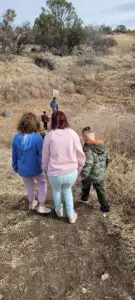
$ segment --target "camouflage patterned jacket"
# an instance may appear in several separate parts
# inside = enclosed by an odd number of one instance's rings
[[[105,173],[109,162],[108,151],[105,146],[103,142],[99,141],[101,142],[93,144],[87,143],[85,143],[83,149],[86,156],[86,162],[81,174],[82,178],[85,179],[89,177],[91,181],[96,181],[100,180],[100,181],[104,180],[105,176]]]

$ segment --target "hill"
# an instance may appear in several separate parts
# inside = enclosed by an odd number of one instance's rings
[[[1,209],[0,213],[1,221],[1,239],[0,250],[1,256],[0,291],[6,299],[29,300],[59,299],[70,300],[98,300],[111,299],[132,300],[135,296],[134,279],[135,260],[134,262],[135,248],[134,228],[135,206],[135,188],[134,153],[135,145],[134,136],[135,120],[134,116],[135,106],[135,92],[134,88],[135,80],[135,58],[134,37],[130,35],[115,35],[118,43],[107,55],[96,55],[87,47],[81,47],[80,52],[76,51],[73,56],[63,57],[54,56],[49,53],[40,53],[40,56],[53,60],[56,66],[54,71],[40,68],[34,64],[34,56],[29,52],[20,57],[14,55],[10,61],[0,61],[0,108],[1,112],[0,121],[1,125],[0,138],[0,176],[1,188],[0,193]],[[52,216],[47,219],[28,213],[26,200],[24,196],[24,188],[22,182],[11,170],[11,141],[16,129],[16,124],[21,114],[26,111],[34,111],[39,117],[44,109],[50,112],[49,104],[52,96],[52,88],[60,89],[60,105],[67,115],[73,128],[80,134],[82,127],[88,124],[92,126],[98,135],[105,139],[110,149],[111,160],[107,180],[107,193],[112,209],[108,218],[104,220],[98,210],[98,206],[93,193],[91,205],[86,207],[78,203],[79,193],[79,186],[74,187],[76,206],[79,216],[78,222],[73,226],[68,225],[65,219],[60,222]],[[13,112],[11,118],[3,118],[2,113],[6,110]],[[54,207],[49,190],[48,200],[49,206]],[[107,273],[109,277],[104,281],[101,276]]]

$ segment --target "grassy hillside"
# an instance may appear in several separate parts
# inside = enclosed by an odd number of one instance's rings
[[[84,48],[82,55],[61,58],[59,57],[53,57],[50,53],[42,54],[43,57],[50,57],[56,62],[56,70],[53,72],[41,69],[35,65],[32,55],[21,57],[15,57],[9,62],[0,62],[1,73],[0,74],[0,101],[5,104],[23,102],[34,99],[47,99],[51,96],[52,88],[56,87],[60,90],[62,99],[67,102],[68,97],[73,104],[76,98],[79,104],[79,99],[83,97],[83,102],[87,105],[91,100],[100,104],[106,103],[115,104],[119,104],[119,107],[124,105],[128,108],[134,108],[134,103],[133,99],[134,91],[131,86],[134,82],[134,70],[135,66],[134,57],[134,47],[135,37],[128,35],[118,35],[116,38],[119,44],[111,50],[109,55],[103,56],[95,56],[95,55],[90,48]]]
[[[118,45],[114,47],[107,56],[97,56],[88,48],[84,47],[82,55],[76,54],[69,57],[55,57],[48,53],[42,54],[43,57],[48,57],[56,62],[56,70],[51,72],[45,69],[41,69],[34,64],[34,60],[31,54],[20,57],[13,57],[11,61],[0,61],[0,113],[7,109],[14,114],[9,120],[0,116],[1,129],[0,134],[0,176],[1,188],[0,192],[1,208],[1,225],[2,237],[0,249],[2,259],[1,263],[2,267],[0,283],[0,291],[6,295],[5,299],[38,300],[47,299],[81,300],[89,299],[93,300],[116,299],[128,300],[134,299],[133,271],[134,267],[135,242],[134,233],[135,204],[135,164],[134,155],[135,143],[134,139],[135,123],[134,113],[135,109],[135,50],[134,46],[135,40],[133,36],[123,35],[116,36]],[[60,89],[60,101],[61,107],[67,114],[71,124],[80,134],[82,127],[86,125],[91,125],[99,136],[105,140],[110,150],[111,161],[107,178],[107,193],[112,209],[108,219],[104,221],[98,211],[98,205],[94,198],[91,207],[83,207],[78,204],[79,187],[75,185],[75,192],[76,204],[79,215],[78,224],[69,228],[67,224],[54,220],[40,219],[36,216],[28,214],[26,200],[23,196],[25,192],[21,179],[12,172],[11,165],[11,141],[16,129],[16,124],[21,114],[26,111],[34,111],[39,117],[44,109],[51,113],[49,105],[52,95],[52,88]],[[100,281],[101,275],[106,272],[110,274],[111,281],[103,283]],[[53,203],[49,192],[48,201],[53,208]],[[87,292],[83,294],[82,288],[86,288]]]

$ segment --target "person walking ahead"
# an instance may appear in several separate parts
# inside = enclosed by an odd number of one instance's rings
[[[108,166],[109,161],[108,156],[108,151],[105,146],[103,141],[100,139],[96,139],[94,133],[89,126],[83,129],[82,134],[85,143],[83,149],[86,156],[86,162],[84,167],[81,173],[82,178],[82,182],[81,201],[88,204],[89,200],[88,201],[91,186],[93,185],[93,187],[96,191],[100,205],[100,208],[103,213],[109,212],[110,211],[110,207],[106,199],[104,185],[105,176],[106,170]]]
[[[42,123],[43,121],[44,129],[47,130],[48,130],[48,123],[50,119],[47,114],[46,111],[44,111],[42,116],[41,117]]]
[[[43,147],[43,156],[42,160],[43,170],[48,173],[50,183],[52,187],[53,195],[55,206],[55,210],[58,217],[62,217],[63,213],[62,194],[64,195],[64,199],[66,204],[66,209],[68,218],[70,223],[76,223],[77,215],[74,210],[73,196],[72,191],[72,187],[77,180],[78,174],[82,169],[85,163],[85,156],[83,152],[79,137],[75,131],[71,129],[69,125],[66,117],[64,113],[60,111],[58,111],[52,114],[51,127],[51,131],[47,135]]]
[[[54,98],[53,96],[53,99],[50,104],[50,108],[51,107],[53,112],[54,112],[58,111],[59,107],[58,103],[55,96]]]
[[[47,183],[45,175],[42,171],[41,163],[42,159],[42,152],[43,140],[41,136],[38,132],[40,131],[40,124],[35,114],[31,113],[26,113],[22,116],[20,120],[17,128],[18,132],[15,136],[13,140],[12,147],[12,166],[15,172],[19,174],[22,178],[27,192],[29,203],[29,209],[33,210],[38,206],[37,211],[42,214],[51,212],[51,210],[45,206],[46,197],[47,189]],[[38,184],[38,202],[35,198],[34,190],[34,186],[35,180]]]

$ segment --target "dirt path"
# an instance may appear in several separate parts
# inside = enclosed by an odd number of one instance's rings
[[[6,195],[1,200],[1,221],[3,229],[1,233],[0,285],[0,291],[6,300],[54,300],[86,300],[84,299],[93,300],[115,299],[128,300],[135,299],[135,287],[134,283],[135,279],[132,258],[130,254],[130,250],[122,239],[118,230],[112,226],[108,218],[104,220],[98,209],[98,204],[94,204],[94,209],[90,206],[84,206],[77,201],[76,206],[79,216],[78,222],[73,226],[68,224],[66,219],[58,220],[52,215],[47,218],[29,214],[27,211],[27,205],[25,199],[19,199],[18,197],[7,199]],[[109,274],[109,278],[103,282],[102,278],[102,274]],[[49,201],[52,206],[54,204]]]
[[[76,225],[69,225],[66,219],[59,220],[55,218],[53,214],[47,218],[28,213],[26,199],[22,199],[19,189],[19,195],[10,195],[9,188],[13,183],[11,175],[7,173],[7,177],[8,182],[7,193],[0,196],[1,209],[0,212],[0,228],[1,232],[0,239],[0,292],[6,300],[103,300],[107,299],[114,300],[135,300],[135,269],[134,248],[126,243],[126,239],[122,238],[120,229],[111,223],[111,213],[108,219],[104,219],[100,213],[98,203],[94,201],[94,206],[85,206],[78,202],[78,195],[76,192],[76,207],[79,217]],[[122,115],[114,111],[113,108],[107,110],[102,107],[96,107],[86,112],[86,109],[79,114],[79,109],[68,112],[69,118],[75,129],[80,131],[82,127],[88,124],[92,125],[96,130],[100,134],[107,138],[108,134],[115,132],[114,141],[123,131],[126,132],[128,140],[132,140],[132,131],[130,134],[130,129],[134,121],[133,115]],[[48,200],[49,205],[53,208],[53,204],[49,191]],[[104,282],[102,279],[103,274],[108,274],[109,276]],[[12,190],[18,191],[18,186],[13,186]],[[108,126],[112,128],[108,130]],[[127,125],[129,121],[130,126]]]

